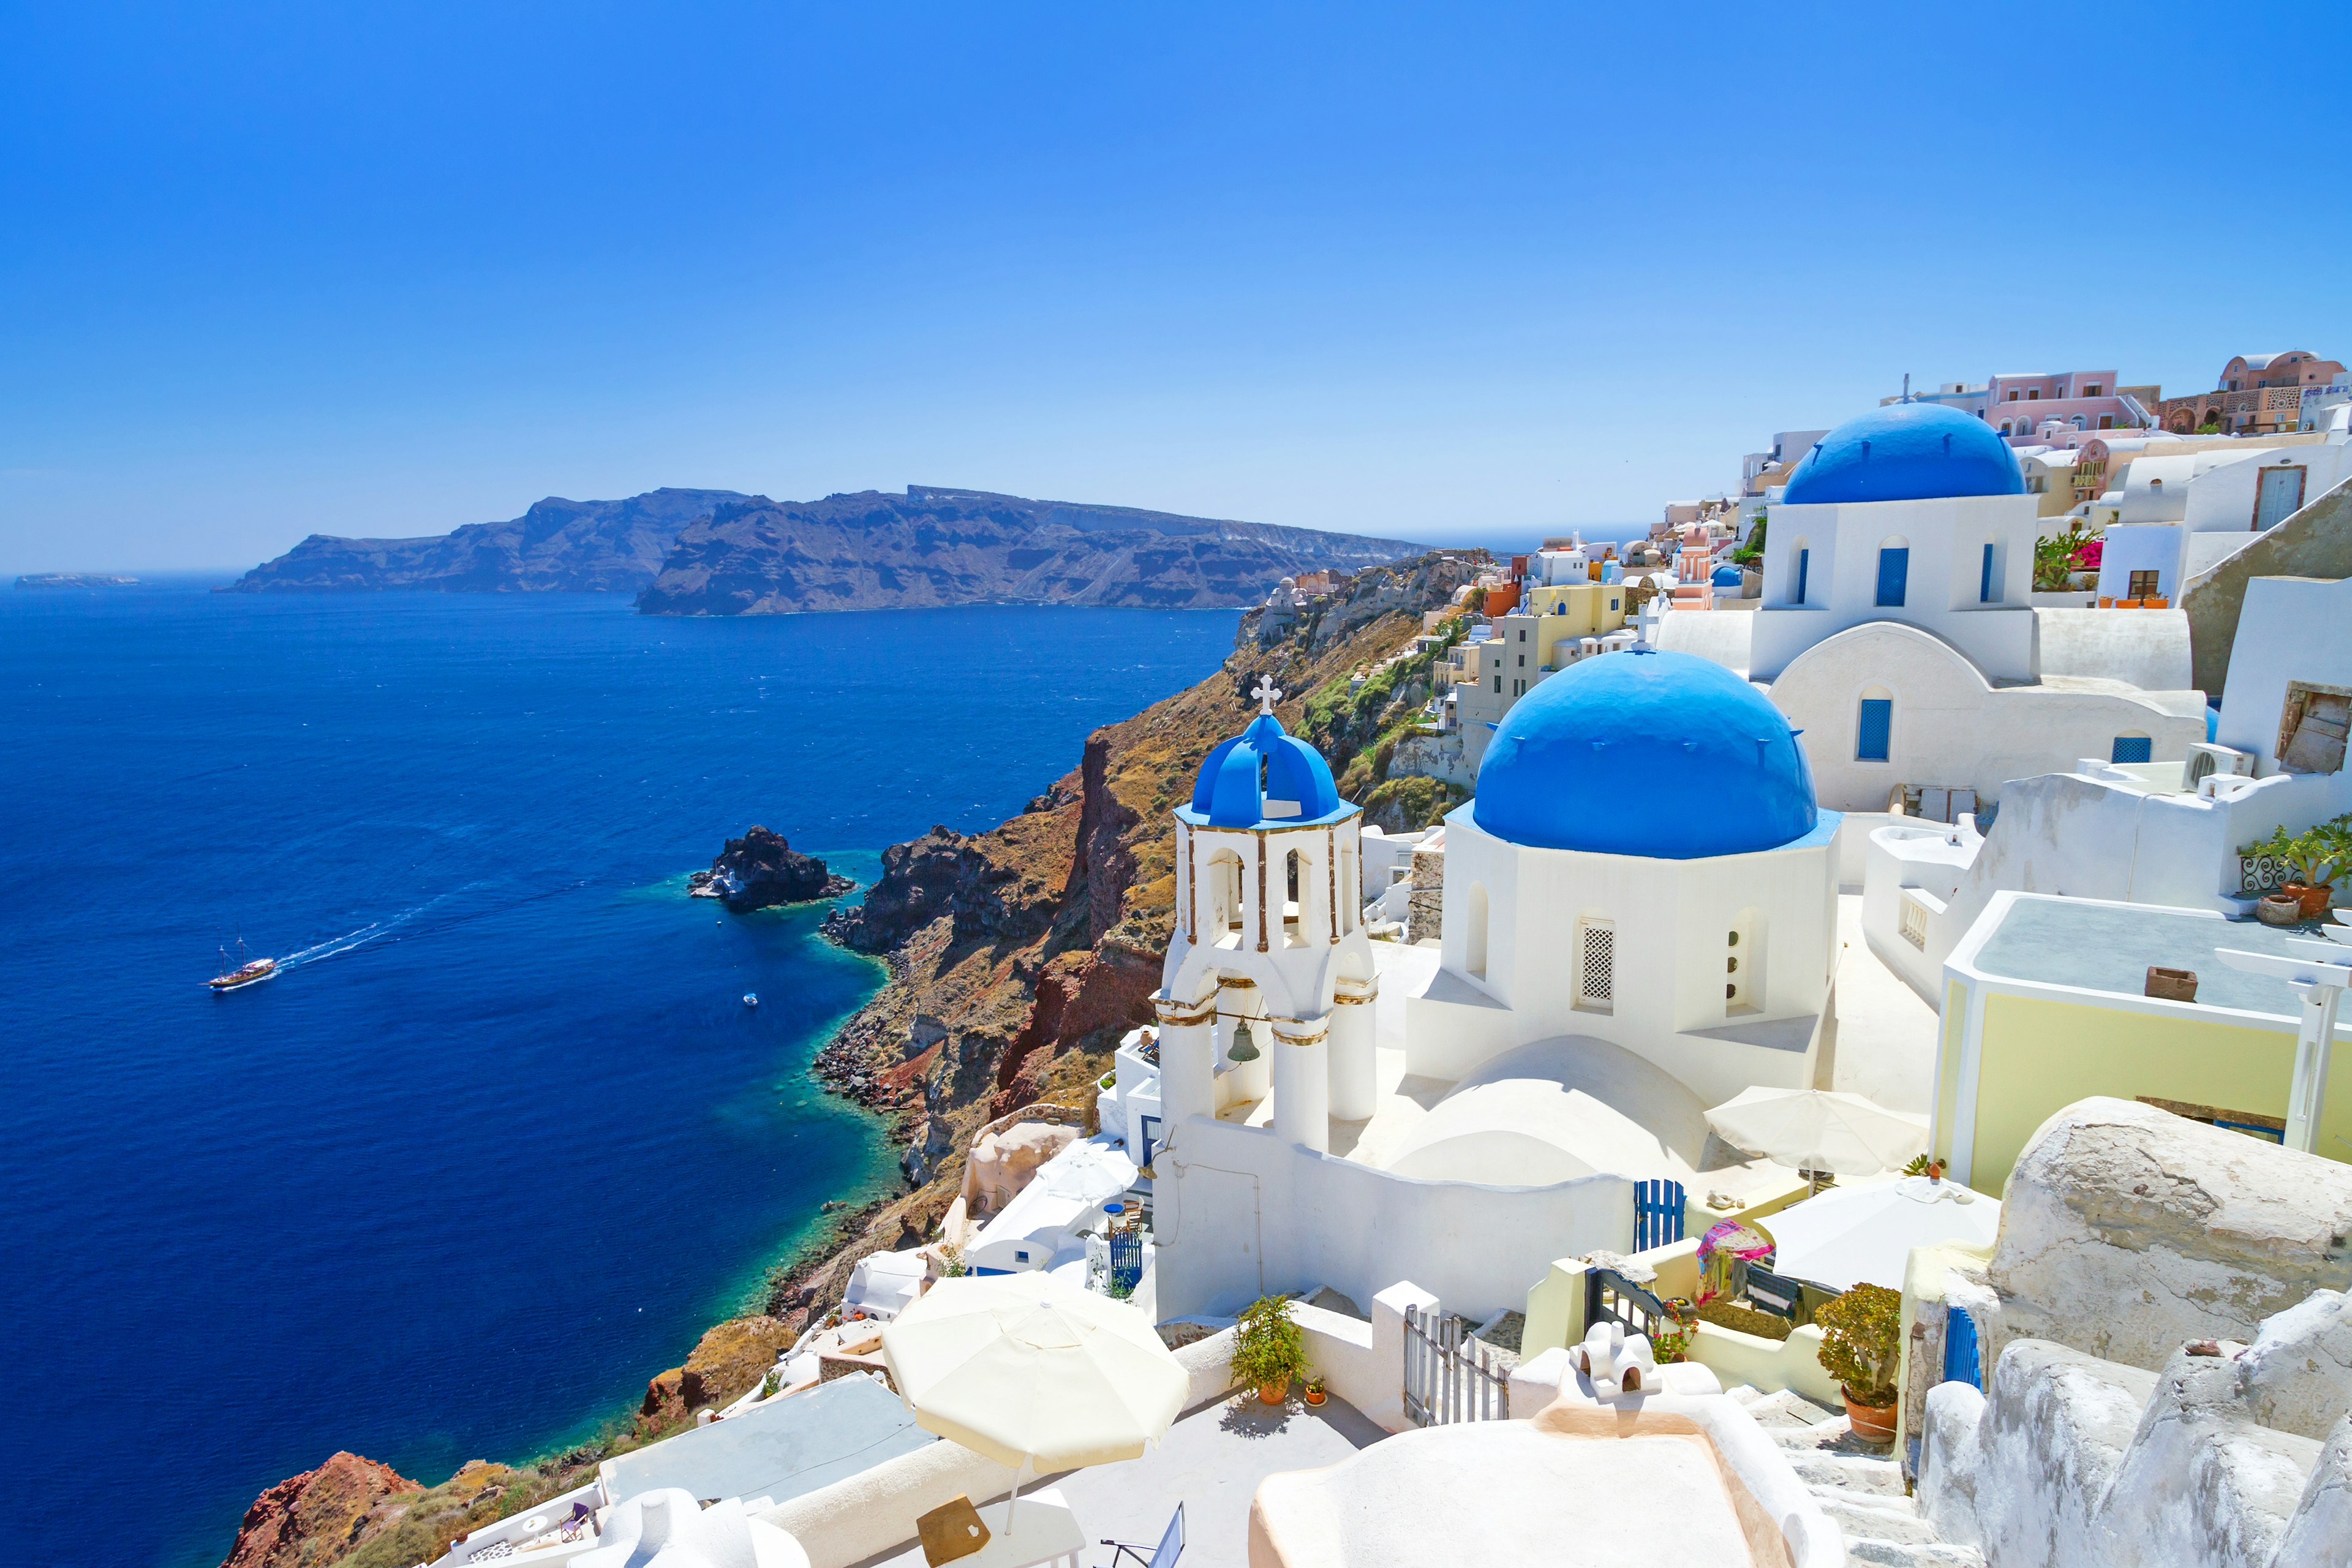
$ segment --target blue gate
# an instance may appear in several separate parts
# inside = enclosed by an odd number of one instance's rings
[[[1114,1227],[1108,1239],[1108,1294],[1115,1299],[1125,1300],[1130,1297],[1140,1280],[1143,1266],[1143,1237],[1139,1227],[1130,1225]]]
[[[1685,1234],[1684,1213],[1686,1194],[1680,1184],[1662,1179],[1634,1183],[1635,1208],[1633,1251],[1637,1253],[1683,1240]]]
[[[1948,1305],[1945,1339],[1943,1381],[1964,1383],[1975,1387],[1982,1388],[1978,1334],[1972,1315],[1964,1309]]]

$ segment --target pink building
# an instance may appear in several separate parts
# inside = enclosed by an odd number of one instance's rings
[[[2075,447],[2100,431],[2134,430],[2151,427],[2158,387],[2120,387],[2114,370],[2090,370],[2062,374],[1995,375],[1988,383],[1982,417],[2013,446],[2052,445]]]

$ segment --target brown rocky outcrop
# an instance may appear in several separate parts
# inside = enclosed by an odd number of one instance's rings
[[[671,1426],[702,1408],[724,1405],[759,1384],[795,1337],[795,1331],[775,1318],[762,1315],[729,1320],[705,1332],[682,1367],[668,1369],[650,1381],[636,1418],[641,1428],[656,1429]]]
[[[850,879],[829,872],[824,860],[793,850],[785,837],[761,826],[754,826],[740,838],[729,839],[709,870],[696,872],[688,879],[692,896],[719,898],[736,912],[834,898],[851,890],[855,885]]]
[[[346,1452],[337,1452],[318,1468],[288,1479],[263,1491],[247,1510],[223,1568],[309,1568],[336,1561],[380,1526],[379,1509],[387,1500],[423,1491],[421,1484],[398,1475],[389,1466]]]

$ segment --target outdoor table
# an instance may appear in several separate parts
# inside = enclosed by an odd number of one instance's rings
[[[990,1542],[977,1552],[956,1560],[950,1568],[1034,1568],[1038,1564],[1066,1560],[1068,1568],[1079,1568],[1079,1558],[1088,1542],[1059,1489],[1046,1488],[1019,1498],[1011,1529],[1005,1530],[992,1509],[982,1515],[992,1531]]]

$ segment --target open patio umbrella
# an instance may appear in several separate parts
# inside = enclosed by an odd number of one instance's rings
[[[1860,1095],[1830,1091],[1752,1088],[1705,1114],[1706,1121],[1720,1137],[1738,1149],[1801,1169],[1858,1175],[1900,1168],[1927,1149],[1927,1129],[1926,1119],[1888,1110]]]
[[[1190,1379],[1140,1310],[1039,1272],[944,1279],[884,1328],[882,1352],[893,1383],[919,1426],[1015,1469],[1005,1521],[1010,1530],[1023,1470],[1040,1474],[1137,1458],[1166,1434],[1186,1400]]]
[[[1053,1158],[1041,1171],[1050,1194],[1078,1200],[1090,1205],[1101,1204],[1126,1192],[1138,1178],[1138,1167],[1125,1153],[1106,1144],[1087,1140],[1072,1143]]]

